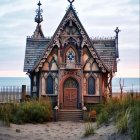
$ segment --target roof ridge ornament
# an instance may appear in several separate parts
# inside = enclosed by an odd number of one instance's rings
[[[39,7],[42,5],[40,1],[41,0],[39,0],[38,4],[36,5],[38,5],[38,9],[36,11],[37,14],[35,18],[35,23],[36,21],[39,25],[43,20],[42,12],[44,11]]]
[[[114,30],[116,34],[117,37],[119,35],[117,34],[121,31],[117,26],[115,30]]]
[[[116,57],[119,58],[118,43],[118,35],[121,30],[117,27],[116,28],[114,31],[116,34],[115,41],[116,39],[116,50],[117,52]]]
[[[74,0],[69,0],[67,1],[71,4],[69,5],[72,6],[72,2],[73,4]]]

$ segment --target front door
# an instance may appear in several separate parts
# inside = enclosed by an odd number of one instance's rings
[[[64,108],[67,109],[76,109],[77,107],[77,88],[65,88],[64,91]]]
[[[77,109],[78,99],[78,84],[76,80],[72,78],[68,78],[65,82],[64,85],[63,89],[64,87],[63,94],[63,108],[66,109]]]

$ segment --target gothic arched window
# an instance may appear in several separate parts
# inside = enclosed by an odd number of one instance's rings
[[[95,93],[95,80],[91,75],[88,80],[88,94],[90,95],[94,95]]]
[[[71,48],[67,51],[66,56],[66,63],[75,63],[75,53],[73,49]]]
[[[53,78],[50,74],[47,78],[46,83],[47,81],[46,88],[47,94],[54,94],[54,91],[53,88],[54,90],[53,86],[54,88]]]

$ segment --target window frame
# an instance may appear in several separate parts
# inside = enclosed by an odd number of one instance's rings
[[[46,79],[46,93],[47,95],[54,95],[54,79],[52,75],[48,75]],[[51,81],[52,83],[49,83],[51,77]],[[50,88],[51,90],[49,91],[49,88]],[[49,92],[52,91],[52,93]],[[49,86],[51,86],[51,87],[49,87]],[[50,84],[52,84],[50,85]],[[49,85],[49,86],[48,86]],[[48,88],[49,87],[49,88]]]
[[[96,79],[93,76],[90,76],[88,77],[88,84],[87,85],[88,85],[88,95],[93,96],[96,95]],[[92,83],[90,83],[90,79],[92,78]],[[91,89],[91,87],[93,88]],[[93,85],[92,85],[93,84]],[[91,91],[92,90],[92,91]]]
[[[76,54],[73,48],[71,46],[66,52],[65,62],[68,63],[76,63]],[[73,52],[73,56],[74,56],[73,60],[69,60],[68,57],[68,56],[70,52]]]

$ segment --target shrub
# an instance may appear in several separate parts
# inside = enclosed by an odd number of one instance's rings
[[[95,118],[96,116],[96,111],[95,110],[91,110],[93,111],[89,112],[90,117],[91,117]]]
[[[93,121],[96,121],[96,111],[95,110],[91,110],[93,111],[89,112],[89,119]]]
[[[12,104],[4,104],[0,106],[0,120],[4,121],[8,126],[10,123],[11,122],[18,124],[29,123],[42,123],[48,121],[50,121],[52,117],[52,109],[51,104],[48,98],[47,100],[43,101],[42,100],[38,101],[32,100],[34,101],[24,102],[19,104],[15,104],[11,103]]]
[[[11,104],[4,104],[6,105],[1,105],[0,108],[0,120],[4,121],[3,122],[6,126],[10,126],[10,121],[12,116],[11,115]]]
[[[102,104],[95,104],[97,105],[90,104],[84,105],[87,107],[87,111],[89,111],[89,112],[93,110],[95,110],[97,113],[98,115],[104,107],[104,104],[100,103]]]
[[[85,129],[84,137],[91,136],[89,135],[94,135],[95,133],[94,127],[93,126],[91,122],[90,122],[86,124]]]
[[[13,122],[16,123],[20,124],[23,123],[42,123],[48,121],[50,121],[52,116],[52,111],[51,106],[49,101],[32,101],[28,102],[25,102],[20,104],[19,107],[15,113],[14,117],[13,118]]]

